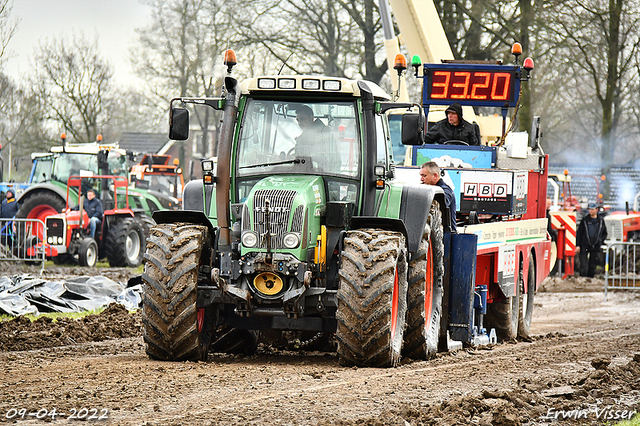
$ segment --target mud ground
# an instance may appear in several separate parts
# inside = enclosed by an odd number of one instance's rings
[[[255,356],[210,355],[206,362],[169,363],[149,360],[144,351],[139,313],[132,313],[113,305],[99,315],[91,315],[80,320],[36,321],[30,324],[23,319],[0,322],[0,422],[27,424],[70,424],[72,415],[105,424],[132,425],[478,425],[614,424],[640,409],[640,292],[610,292],[605,302],[602,279],[558,279],[548,279],[536,297],[531,341],[513,342],[443,354],[430,361],[403,360],[397,369],[365,369],[340,367],[335,353],[284,350],[262,345]],[[99,271],[121,283],[132,275],[129,270]],[[47,273],[59,276],[92,273],[58,268]]]

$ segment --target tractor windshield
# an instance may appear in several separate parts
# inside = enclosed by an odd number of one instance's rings
[[[357,178],[360,164],[360,150],[355,106],[355,102],[308,103],[262,100],[249,98],[244,111],[240,138],[238,143],[236,168],[238,176],[246,176],[262,174],[313,174]]]
[[[36,183],[45,182],[51,179],[51,175],[53,163],[53,156],[49,155],[49,156],[38,157],[33,160],[34,163],[32,171],[33,172],[31,180],[31,183],[35,184]]]
[[[98,168],[97,154],[91,154],[63,152],[58,155],[52,174],[52,178],[66,184],[70,175],[95,174],[102,174]],[[109,174],[123,176],[127,176],[126,157],[112,150],[108,155]]]

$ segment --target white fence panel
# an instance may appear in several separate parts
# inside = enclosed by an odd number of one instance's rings
[[[46,255],[43,244],[38,244],[46,240],[46,228],[44,222],[38,219],[0,219],[0,261],[11,262],[24,262],[30,264],[41,264],[40,275],[43,272],[46,259]]]

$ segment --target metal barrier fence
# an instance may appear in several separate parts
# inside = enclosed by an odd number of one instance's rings
[[[0,261],[20,262],[24,262],[28,264],[40,264],[40,275],[43,272],[46,259],[46,255],[43,244],[38,243],[46,241],[46,228],[44,222],[38,219],[0,219]]]
[[[607,298],[607,291],[610,289],[621,289],[640,290],[640,243],[630,242],[614,242],[606,245],[605,272],[605,302]]]

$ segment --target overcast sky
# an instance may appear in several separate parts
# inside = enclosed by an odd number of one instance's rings
[[[150,8],[136,0],[13,0],[12,18],[19,18],[18,31],[9,44],[9,49],[13,51],[14,57],[9,60],[4,72],[19,81],[21,75],[29,73],[34,51],[42,40],[63,37],[70,38],[74,31],[78,34],[81,30],[89,39],[93,39],[94,35],[98,34],[98,44],[102,58],[108,61],[114,68],[114,75],[117,84],[130,85],[139,82],[132,74],[128,58],[128,52],[136,38],[135,29],[150,24]]]

